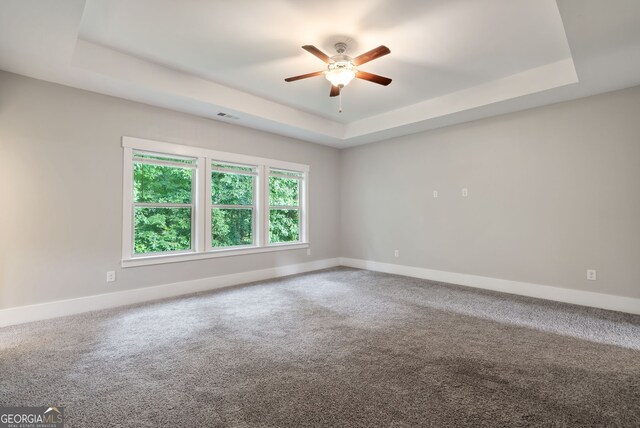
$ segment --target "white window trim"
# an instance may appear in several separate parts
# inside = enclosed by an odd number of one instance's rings
[[[309,166],[301,164],[240,154],[224,152],[198,147],[156,141],[132,137],[122,136],[123,156],[123,204],[122,267],[128,267],[150,265],[267,252],[309,248],[308,198]],[[132,164],[134,151],[142,151],[197,158],[197,173],[194,182],[194,201],[195,209],[194,238],[191,252],[133,255],[133,224],[132,220],[133,198],[133,171]],[[218,161],[241,164],[258,165],[256,193],[256,214],[255,225],[258,230],[255,234],[255,245],[246,247],[212,248],[211,242],[211,203],[211,182],[211,161]],[[300,190],[300,240],[292,243],[277,243],[269,244],[269,217],[268,178],[270,168],[297,171],[303,173],[302,186]]]

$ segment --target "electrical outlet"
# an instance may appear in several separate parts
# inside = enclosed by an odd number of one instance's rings
[[[587,280],[590,280],[595,281],[597,278],[597,274],[596,270],[587,270]]]
[[[115,271],[108,271],[106,275],[106,282],[115,282],[116,280],[116,278]]]
[[[433,198],[438,198],[438,192],[439,191],[435,190],[433,192]]]
[[[397,257],[399,257],[399,250],[395,250],[394,252],[394,256]]]
[[[462,188],[461,193],[462,197],[467,197],[468,195],[468,189],[466,188]]]
[[[310,256],[311,254],[311,250],[309,247],[307,250],[307,256]]]

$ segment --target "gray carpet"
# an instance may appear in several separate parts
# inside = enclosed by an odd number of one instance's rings
[[[640,426],[640,317],[346,268],[338,268],[196,295],[0,329],[0,405],[65,405],[69,427],[339,426],[431,427],[464,426]]]

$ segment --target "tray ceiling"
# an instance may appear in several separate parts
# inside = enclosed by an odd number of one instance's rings
[[[222,111],[236,118],[220,120],[338,147],[344,147],[618,88],[640,84],[640,31],[637,25],[640,9],[636,1],[555,0],[431,0],[302,2],[293,0],[213,2],[209,1],[135,0],[6,1],[0,5],[0,69],[212,118]],[[329,83],[322,76],[286,84],[283,77],[324,69],[321,61],[301,49],[302,44],[313,44],[332,56],[335,42],[347,42],[352,57],[382,44],[391,48],[391,54],[366,64],[362,69],[394,79],[388,88],[357,79],[343,90],[343,113],[338,113],[338,99],[328,97]]]

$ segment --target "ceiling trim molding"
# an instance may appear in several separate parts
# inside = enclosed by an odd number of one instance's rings
[[[473,87],[392,111],[347,124],[345,139],[355,138],[385,130],[418,123],[460,112],[543,91],[577,83],[579,82],[572,58],[568,58],[557,62],[532,69]]]
[[[297,129],[315,134],[316,138],[326,143],[334,142],[344,139],[345,125],[232,88],[142,59],[118,51],[86,40],[78,39],[70,66],[104,76],[109,79],[125,82],[156,94],[159,99],[174,98],[177,102],[181,99],[199,104],[196,114],[214,118],[221,110],[239,118],[241,122],[232,122],[239,125],[259,128],[268,127],[269,123],[278,124],[279,134],[285,126],[293,135]]]

